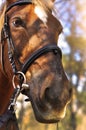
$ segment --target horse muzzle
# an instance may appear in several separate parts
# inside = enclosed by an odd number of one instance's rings
[[[53,87],[49,86],[51,87],[46,87],[44,91],[44,93],[41,87],[40,94],[36,88],[34,91],[36,92],[33,92],[33,86],[32,89],[31,87],[29,91],[26,91],[26,95],[28,96],[30,101],[31,101],[31,103],[35,116],[36,120],[42,123],[55,123],[59,121],[65,117],[67,105],[68,105],[71,99],[72,91],[73,90],[66,91],[68,90],[63,90],[65,92],[61,92],[63,91],[61,90],[56,90],[56,87],[52,86]],[[42,90],[42,95],[41,93]]]
[[[64,105],[65,106],[61,108],[59,107],[58,109],[58,104],[54,105],[56,106],[51,105],[49,102],[45,103],[47,102],[43,102],[39,100],[40,101],[35,101],[31,100],[32,107],[35,115],[35,117],[38,122],[45,123],[56,123],[63,119],[65,117],[67,105],[68,103]]]

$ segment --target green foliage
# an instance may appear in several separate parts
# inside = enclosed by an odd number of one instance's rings
[[[84,91],[82,92],[77,94],[78,102],[78,107],[82,109],[82,110],[86,115],[86,91]]]

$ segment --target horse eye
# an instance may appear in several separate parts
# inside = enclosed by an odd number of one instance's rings
[[[17,18],[17,19],[13,21],[13,25],[16,27],[21,27],[22,26],[23,27],[24,26],[24,22],[19,18]]]

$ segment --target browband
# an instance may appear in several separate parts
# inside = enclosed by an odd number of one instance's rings
[[[30,4],[32,4],[32,0],[19,0],[21,1],[17,1],[13,3],[9,6],[7,7],[6,12],[7,13],[12,7],[16,6],[20,6]]]

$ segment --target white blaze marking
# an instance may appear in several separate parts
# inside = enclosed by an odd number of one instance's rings
[[[45,25],[47,22],[47,18],[48,18],[47,14],[43,8],[39,6],[36,6],[34,12],[35,10],[35,13],[40,19],[41,20],[44,22]]]

